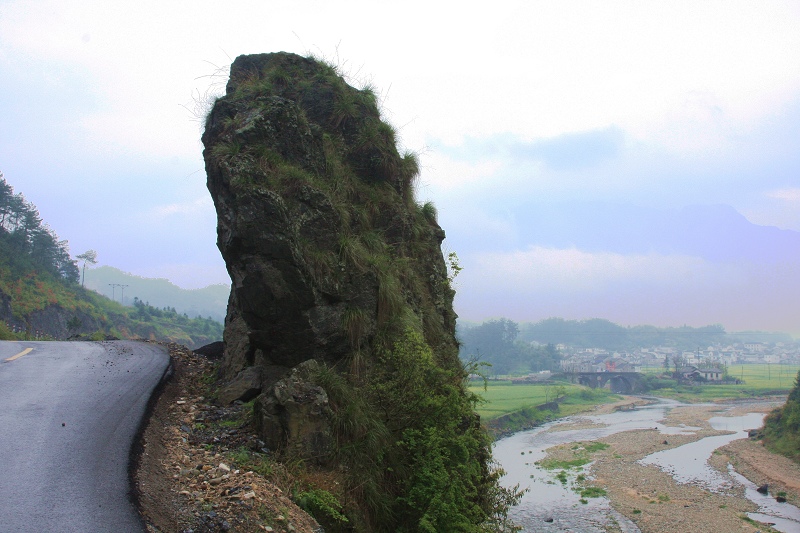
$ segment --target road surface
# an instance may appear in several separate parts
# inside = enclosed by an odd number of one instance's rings
[[[128,471],[130,449],[150,396],[167,369],[169,358],[164,348],[157,345],[127,341],[95,342],[9,342],[0,342],[0,531],[27,532],[144,532],[144,525],[130,498]]]

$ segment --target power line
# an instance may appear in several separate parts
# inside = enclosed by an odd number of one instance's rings
[[[124,305],[124,288],[128,287],[130,285],[125,284],[111,283],[108,285],[112,287],[112,301],[115,301],[115,291],[116,287],[120,287],[121,289],[121,304]]]

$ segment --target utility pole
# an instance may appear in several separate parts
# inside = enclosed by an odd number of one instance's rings
[[[124,288],[128,287],[130,285],[125,285],[121,284],[119,285],[121,288],[121,303],[124,307]]]
[[[108,285],[112,287],[112,301],[115,301],[115,290],[116,286],[121,288],[121,293],[122,297],[121,302],[124,306],[123,299],[124,301],[124,288],[128,287],[129,285],[113,283]]]

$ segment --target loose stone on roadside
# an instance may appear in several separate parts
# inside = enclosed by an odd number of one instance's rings
[[[164,469],[164,480],[170,487],[157,498],[162,508],[158,513],[171,512],[171,522],[159,521],[158,528],[148,512],[152,507],[143,506],[148,533],[165,533],[173,531],[207,533],[226,531],[273,531],[277,533],[292,531],[315,532],[319,527],[313,519],[300,509],[275,486],[257,473],[237,469],[231,454],[244,449],[258,455],[263,445],[244,422],[249,414],[241,403],[219,408],[207,402],[204,394],[198,394],[206,385],[200,380],[204,374],[211,371],[209,362],[176,345],[170,352],[177,366],[181,366],[182,377],[176,377],[178,394],[169,395],[169,387],[176,387],[175,383],[168,384],[161,405],[156,406],[154,416],[163,428],[159,437],[145,431],[145,444],[158,441],[163,448],[156,464]],[[146,486],[143,479],[136,482],[142,491]],[[231,427],[230,420],[242,420],[237,426]],[[155,457],[154,453],[146,448],[146,457]],[[281,522],[269,517],[282,516]]]

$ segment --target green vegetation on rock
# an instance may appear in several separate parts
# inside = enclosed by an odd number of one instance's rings
[[[489,439],[476,416],[470,416],[477,398],[464,392],[459,371],[444,368],[436,363],[433,352],[419,333],[410,330],[395,345],[378,356],[380,365],[371,365],[358,389],[349,381],[329,374],[318,378],[328,391],[334,403],[342,406],[335,414],[335,432],[338,442],[345,444],[335,454],[348,473],[348,486],[358,487],[359,499],[370,503],[371,527],[383,530],[382,524],[393,524],[393,531],[478,531],[494,518],[491,513],[504,511],[488,498],[496,486],[498,473],[487,470]]]

